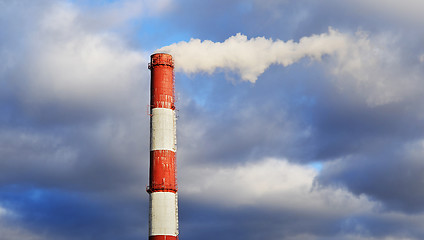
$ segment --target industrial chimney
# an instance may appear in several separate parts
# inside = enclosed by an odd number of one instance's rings
[[[178,204],[176,174],[176,124],[174,84],[174,63],[171,55],[162,53],[152,54],[149,68],[151,71],[151,95],[150,112],[151,116],[150,129],[150,172],[149,185],[147,189],[150,201],[149,220],[149,240],[178,240]]]

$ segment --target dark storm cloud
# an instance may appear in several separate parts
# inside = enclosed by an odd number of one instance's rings
[[[181,237],[193,239],[211,239],[215,238],[244,239],[253,239],[264,238],[277,239],[295,235],[302,233],[308,233],[317,236],[331,236],[339,231],[337,219],[325,219],[325,221],[318,221],[317,216],[302,214],[298,212],[285,211],[285,214],[260,208],[239,208],[235,209],[221,208],[212,208],[208,206],[195,204],[191,203],[190,208],[197,214],[181,215],[181,219],[185,220],[181,227],[187,231],[181,233]],[[182,211],[186,204],[181,204]],[[298,223],[303,222],[303,224]]]
[[[162,6],[150,8],[136,1],[79,7],[80,1],[0,2],[0,58],[4,64],[0,68],[0,230],[7,240],[26,239],[139,239],[147,236],[147,194],[143,191],[147,182],[148,136],[148,116],[144,114],[148,101],[147,55],[126,46],[135,39],[122,40],[122,36],[142,36],[148,47],[158,48],[190,37],[221,41],[239,32],[251,37],[263,36],[286,40],[327,32],[329,25],[352,36],[360,29],[369,36],[345,58],[325,58],[319,63],[306,60],[286,68],[272,65],[255,84],[241,82],[237,74],[222,72],[212,75],[177,75],[177,93],[179,98],[178,147],[180,202],[181,239],[310,239],[375,240],[423,238],[422,172],[422,73],[423,51],[420,31],[404,22],[398,24],[399,15],[393,16],[393,0],[381,8],[374,8],[364,1],[335,2],[289,1],[171,1],[167,13],[156,17]],[[131,20],[144,13],[151,15],[138,34],[127,34],[135,29]],[[304,165],[316,161],[326,162],[321,172]],[[411,14],[412,25],[420,25],[420,16]],[[406,6],[399,14],[409,13]],[[404,4],[415,8],[412,1]]]
[[[197,13],[184,15],[180,21],[187,21],[187,26],[196,38],[222,41],[233,34],[231,28],[250,26],[247,32],[239,31],[248,35],[254,30],[254,36],[277,36],[282,39],[302,37],[311,33],[321,33],[331,25],[343,32],[368,34],[366,42],[361,42],[348,58],[336,60],[337,64],[324,60],[324,67],[305,62],[287,69],[273,67],[267,70],[252,87],[239,82],[236,76],[213,75],[210,79],[178,79],[185,82],[180,98],[192,98],[190,102],[180,103],[180,124],[195,127],[191,129],[179,129],[179,158],[191,164],[205,163],[209,167],[216,164],[238,164],[248,159],[252,161],[263,156],[287,157],[292,161],[307,162],[312,161],[329,161],[317,178],[319,184],[342,187],[360,196],[369,196],[377,205],[382,204],[387,212],[396,211],[407,212],[395,221],[389,216],[382,213],[371,211],[370,215],[352,216],[340,221],[338,228],[321,239],[376,239],[409,237],[418,240],[422,234],[418,227],[407,227],[414,217],[411,212],[422,210],[420,183],[421,166],[418,160],[410,161],[411,157],[396,153],[395,149],[409,147],[407,152],[420,152],[419,144],[408,145],[423,138],[422,109],[422,63],[420,59],[423,49],[416,39],[422,39],[422,34],[414,28],[419,22],[410,25],[390,16],[391,4],[380,9],[371,8],[364,2],[343,4],[330,1],[308,4],[286,1],[261,1],[262,7],[255,7],[245,12],[235,14],[239,17],[221,31],[211,27],[210,18],[195,18]],[[297,239],[320,239],[318,232],[311,233]],[[234,1],[228,4],[229,11],[234,10],[238,2]],[[355,10],[361,8],[366,9],[367,15]],[[225,78],[232,79],[233,83],[223,83]],[[219,16],[227,10],[214,11]],[[187,11],[194,11],[190,7],[195,5],[188,4]],[[409,7],[413,8],[415,4],[412,0]],[[249,111],[248,118],[242,115]],[[418,226],[423,221],[417,218]],[[296,239],[294,234],[287,239]],[[213,31],[218,31],[219,35],[213,35]],[[262,25],[254,29],[255,24]]]
[[[25,27],[34,29],[33,33],[23,33],[15,38],[25,38],[24,54],[11,57],[6,53],[0,56],[6,62],[12,62],[1,74],[2,82],[7,88],[1,90],[2,105],[1,141],[3,146],[1,155],[10,161],[2,161],[3,166],[15,166],[14,171],[7,171],[2,177],[13,175],[20,171],[46,171],[63,176],[62,173],[53,171],[61,169],[69,173],[81,166],[104,160],[111,164],[119,159],[123,162],[136,160],[137,141],[145,142],[143,135],[147,134],[148,128],[138,127],[147,125],[148,119],[144,113],[135,112],[134,108],[139,109],[143,103],[147,103],[147,93],[141,94],[131,87],[143,89],[148,85],[147,78],[141,78],[145,63],[139,53],[125,48],[119,40],[113,37],[104,37],[106,33],[92,32],[77,26],[79,14],[75,7],[66,3],[45,3],[43,15],[33,20],[27,18],[22,12],[19,4],[11,4],[2,12],[13,11],[15,16],[7,19],[12,26],[15,18]],[[3,41],[1,46],[11,52],[21,49],[19,42]],[[11,31],[4,27],[2,36],[10,36]],[[30,5],[23,11],[39,11]],[[127,157],[118,156],[124,152],[129,152]],[[33,167],[21,168],[27,164]],[[107,146],[107,153],[102,149]],[[43,179],[43,174],[36,174]],[[33,174],[22,174],[27,177]],[[31,34],[29,38],[24,34]],[[126,138],[132,134],[133,138]]]
[[[146,229],[138,228],[137,224],[146,224],[142,214],[146,215],[145,209],[139,207],[140,199],[137,199],[137,203],[128,199],[125,201],[110,201],[106,202],[97,196],[93,195],[89,196],[76,192],[68,191],[62,191],[58,189],[44,189],[35,187],[18,185],[3,186],[0,192],[2,206],[6,207],[14,214],[9,218],[17,225],[19,224],[33,232],[35,236],[40,236],[44,239],[73,239],[76,237],[79,239],[91,239],[95,238],[110,239],[134,239],[141,233],[147,234]],[[120,228],[123,232],[116,232]]]
[[[373,153],[366,155],[354,155],[344,160],[337,161],[328,165],[324,170],[318,180],[321,184],[339,184],[346,187],[356,194],[366,194],[384,203],[387,210],[401,210],[410,213],[416,213],[424,211],[424,205],[422,200],[424,193],[422,189],[424,166],[422,160],[422,141],[414,143],[402,145],[396,142],[391,144],[386,144],[379,148],[375,148]]]
[[[392,74],[392,78],[385,79],[385,89],[372,89],[374,82],[369,83],[371,87],[362,92],[354,88],[341,90],[340,86],[349,86],[356,82],[357,78],[336,79],[327,72],[319,69],[319,64],[312,64],[306,61],[287,69],[275,67],[264,73],[253,87],[239,82],[228,83],[223,80],[229,76],[216,75],[211,79],[179,80],[196,82],[189,91],[193,98],[190,103],[180,103],[180,125],[190,126],[192,129],[179,129],[179,155],[182,166],[188,168],[185,163],[196,165],[200,163],[207,165],[235,164],[268,156],[288,157],[292,161],[308,162],[313,161],[333,161],[339,158],[343,167],[339,175],[326,177],[326,169],[332,169],[330,165],[324,165],[322,176],[318,175],[317,182],[329,186],[345,187],[359,196],[369,196],[377,203],[381,202],[387,210],[403,211],[410,212],[421,208],[419,201],[421,194],[418,183],[415,187],[411,186],[416,192],[410,196],[403,195],[407,192],[409,181],[419,180],[420,171],[409,177],[401,176],[402,186],[394,189],[407,189],[401,192],[393,189],[393,172],[386,172],[391,166],[379,159],[387,159],[374,153],[394,149],[407,143],[422,138],[421,98],[419,94],[422,90],[419,79],[420,71],[415,72],[417,61],[411,66],[402,66],[405,70],[399,71],[397,65],[387,72],[380,75]],[[359,239],[368,237],[383,238],[394,236],[401,237],[405,235],[422,236],[418,228],[410,229],[404,232],[401,227],[386,228],[386,217],[372,211],[374,216],[354,216],[328,224],[335,229],[327,236],[323,236],[309,225],[298,232],[309,233],[304,239],[331,239]],[[396,91],[394,97],[378,99],[400,83],[398,77],[409,70],[412,74],[405,74],[403,81],[415,87],[414,91]],[[370,165],[361,166],[360,162],[350,156],[355,154],[366,156]],[[390,226],[406,226],[412,216],[398,219]],[[394,158],[395,166],[400,166],[403,158]],[[376,177],[387,174],[386,180],[377,181]],[[294,239],[298,233],[286,234]],[[419,166],[409,165],[402,169],[414,168]],[[361,181],[358,180],[358,176],[368,176]],[[369,227],[367,222],[372,222],[375,228]],[[281,210],[280,214],[288,214],[287,210]],[[184,98],[185,92],[181,92],[180,98]],[[350,175],[350,169],[358,169]],[[369,183],[370,180],[376,182],[375,186]],[[379,81],[381,77],[372,80]],[[308,67],[307,73],[303,70]]]
[[[297,152],[292,144],[292,139],[297,137],[302,138],[298,133],[304,131],[306,127],[296,123],[295,119],[287,114],[288,108],[287,100],[290,83],[276,79],[266,84],[258,82],[254,87],[250,83],[233,85],[223,79],[219,80],[207,78],[206,79],[184,80],[197,85],[194,81],[212,81],[209,85],[211,90],[209,94],[200,91],[198,100],[194,100],[188,103],[180,103],[181,108],[179,112],[181,125],[179,129],[179,143],[181,147],[179,153],[182,159],[193,159],[194,163],[202,162],[212,164],[220,162],[234,163],[261,156],[271,156],[278,154],[293,156]],[[198,151],[192,151],[188,149],[195,149]]]
[[[86,19],[83,12],[70,2],[46,1],[36,3],[31,2],[2,2],[0,13],[2,27],[0,31],[0,58],[4,63],[0,69],[0,81],[2,86],[0,92],[0,145],[1,167],[0,188],[1,224],[2,238],[8,239],[135,239],[142,235],[147,235],[147,222],[147,195],[144,190],[147,177],[147,162],[139,159],[148,159],[148,143],[148,117],[144,110],[148,100],[148,90],[147,61],[141,53],[130,48],[113,32],[91,25],[85,26]],[[125,15],[126,9],[117,9],[115,13]],[[118,18],[117,24],[124,24],[125,20]]]
[[[395,214],[382,216],[370,214],[343,216],[328,216],[296,211],[288,209],[283,212],[268,209],[260,206],[253,208],[214,208],[207,205],[200,205],[195,203],[191,203],[189,199],[180,198],[186,203],[181,204],[181,210],[187,214],[181,215],[182,223],[181,228],[187,230],[181,233],[181,237],[192,239],[211,239],[215,238],[244,239],[256,239],[260,238],[279,239],[347,239],[390,239],[391,235],[393,239],[405,237],[405,229],[408,229],[408,234],[419,237],[423,237],[424,233],[417,222],[422,220],[422,218],[408,219],[404,216]],[[190,212],[183,210],[188,207],[187,203],[190,203]]]
[[[316,158],[324,160],[331,159],[357,153],[370,153],[374,152],[376,148],[382,148],[395,145],[401,146],[404,141],[412,141],[422,137],[422,131],[417,130],[424,128],[421,116],[416,112],[421,110],[421,99],[410,99],[399,102],[386,104],[381,106],[371,107],[367,106],[364,102],[353,99],[345,95],[341,95],[337,92],[333,92],[330,96],[321,96],[317,101],[316,108],[310,109],[313,111],[308,113],[314,125],[313,137],[314,141],[320,140],[317,145]]]

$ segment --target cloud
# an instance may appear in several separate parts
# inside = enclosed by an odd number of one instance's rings
[[[80,8],[71,2],[59,1],[22,2],[0,3],[6,7],[1,9],[0,58],[5,64],[0,69],[0,81],[2,85],[0,92],[0,152],[1,158],[0,203],[7,211],[16,214],[16,219],[2,217],[0,225],[2,236],[7,239],[68,239],[73,238],[86,239],[110,225],[110,220],[117,220],[123,224],[114,225],[113,232],[107,233],[115,239],[117,234],[123,239],[134,239],[134,235],[147,235],[127,221],[142,225],[148,224],[142,213],[149,208],[143,182],[147,177],[147,162],[139,159],[148,159],[148,149],[139,146],[148,146],[148,117],[145,111],[148,100],[148,84],[147,55],[140,50],[132,48],[119,33],[112,29],[130,19],[116,19],[115,24],[105,21],[105,28],[87,25],[89,10]],[[138,207],[144,200],[146,209],[138,209],[139,215],[127,214],[128,209],[122,206]],[[32,199],[34,191],[40,193],[43,199]],[[129,234],[116,233],[124,229]],[[113,10],[119,13],[119,7]]]
[[[110,32],[91,32],[79,24],[79,12],[70,4],[55,4],[50,7],[50,11],[40,19],[36,26],[38,29],[30,37],[28,46],[32,46],[25,53],[25,60],[18,63],[10,70],[15,75],[13,85],[19,89],[21,101],[26,105],[42,106],[54,102],[68,107],[77,106],[87,106],[91,109],[100,108],[105,105],[117,104],[124,105],[124,96],[135,95],[132,89],[140,84],[140,77],[148,71],[143,71],[145,62],[143,54],[127,48],[121,40]]]
[[[152,3],[145,0],[129,0],[104,2],[102,1],[94,1],[88,2],[79,0],[75,0],[76,4],[79,8],[79,21],[85,28],[93,30],[103,30],[108,31],[112,30],[121,32],[130,28],[132,24],[127,24],[139,21],[143,21],[147,17],[157,16],[165,13],[172,9],[173,1],[169,0],[159,0]]]
[[[360,194],[356,196],[347,189],[339,186],[317,186],[315,180],[320,177],[319,173],[311,167],[291,163],[283,159],[269,158],[233,166],[186,166],[179,171],[184,176],[180,178],[180,196],[183,201],[181,208],[196,209],[189,213],[185,212],[183,228],[191,233],[185,234],[194,239],[201,235],[193,230],[203,226],[195,223],[199,218],[209,225],[205,231],[215,232],[214,238],[231,234],[248,239],[255,239],[255,232],[260,231],[261,235],[268,238],[301,239],[373,239],[378,240],[402,238],[408,239],[403,229],[408,228],[408,233],[414,236],[422,236],[423,214],[411,215],[398,212],[386,211],[382,209],[379,201],[368,198],[366,194]],[[411,236],[409,239],[420,239]]]
[[[383,33],[370,36],[364,32],[355,33],[362,36],[357,37],[358,41],[349,47],[350,49],[343,54],[337,55],[333,60],[333,65],[329,66],[329,70],[333,76],[339,89],[348,94],[353,91],[360,97],[365,98],[366,102],[371,106],[375,106],[393,102],[401,101],[421,94],[422,90],[419,86],[422,72],[417,66],[419,62],[408,64],[404,63],[409,61],[402,56],[402,50],[399,46],[402,40],[393,34],[387,33]]]
[[[319,61],[324,57],[326,58],[322,65],[332,76],[340,90],[350,93],[352,91],[365,100],[371,106],[375,106],[402,100],[406,97],[411,97],[411,94],[421,94],[421,88],[415,88],[419,83],[422,71],[411,66],[402,65],[403,56],[398,44],[401,40],[392,34],[384,33],[372,36],[361,30],[352,35],[334,30],[330,28],[328,33],[301,38],[297,44],[291,40],[286,42],[258,37],[249,39],[244,35],[238,34],[229,38],[223,42],[213,42],[208,40],[192,39],[188,42],[180,42],[156,50],[156,52],[165,52],[170,53],[174,56],[177,70],[188,74],[202,72],[212,73],[219,69],[235,72],[240,75],[241,79],[246,81],[255,82],[262,73],[273,64],[288,66],[306,57]]]
[[[137,235],[144,230],[136,228],[138,224],[147,224],[147,221],[142,218],[148,214],[145,210],[139,207],[141,203],[148,204],[148,201],[144,201],[138,198],[133,200],[127,196],[121,199],[108,197],[107,194],[113,194],[103,192],[102,195],[92,192],[88,194],[66,190],[41,188],[21,185],[11,185],[7,186],[3,186],[0,192],[1,204],[7,208],[10,216],[0,217],[0,228],[10,226],[10,230],[4,232],[10,234],[10,239],[16,239],[21,235],[32,237],[35,239],[74,239],[76,235],[80,239],[89,239],[95,236],[104,239],[112,239],[116,238],[116,229],[127,229],[119,234],[122,239],[134,239],[134,235]],[[128,211],[137,207],[137,213]],[[143,234],[147,235],[147,231]]]
[[[420,9],[424,8],[423,2],[418,0],[408,0],[401,3],[395,0],[387,0],[389,1],[381,0],[377,0],[367,1],[362,0],[358,1],[349,1],[349,4],[353,6],[358,8],[363,11],[370,11],[374,13],[381,13],[385,15],[390,18],[394,18],[398,21],[406,21],[409,23],[416,23],[421,24],[423,20],[423,16],[420,12]]]
[[[339,159],[328,163],[321,175],[318,178],[320,183],[326,185],[335,185],[339,184],[345,186],[351,191],[356,194],[365,194],[379,200],[384,203],[387,209],[392,209],[415,213],[424,211],[424,206],[421,200],[424,195],[421,185],[424,180],[423,178],[424,168],[421,158],[423,151],[423,140],[417,140],[417,141],[402,145],[395,150],[387,149],[383,152],[365,155],[354,155],[345,159]]]
[[[214,235],[247,239],[257,237],[256,233],[266,233],[273,239],[421,239],[423,235],[421,228],[423,221],[421,212],[412,213],[421,209],[417,201],[422,193],[417,189],[421,166],[407,152],[419,152],[420,147],[413,144],[412,150],[406,150],[406,145],[422,138],[422,63],[418,60],[422,52],[420,29],[400,29],[393,18],[381,10],[364,12],[333,1],[314,3],[310,1],[266,1],[260,11],[254,8],[241,14],[234,11],[238,1],[231,1],[224,12],[211,9],[216,15],[216,21],[224,19],[227,11],[233,11],[237,17],[226,27],[215,29],[211,19],[191,18],[198,13],[181,16],[187,23],[192,34],[199,39],[210,39],[214,42],[195,40],[191,44],[204,47],[224,44],[228,36],[234,36],[235,32],[244,32],[246,42],[256,40],[255,36],[266,36],[275,39],[298,39],[325,31],[329,25],[339,29],[339,33],[349,38],[349,43],[338,54],[326,55],[318,62],[301,61],[286,68],[272,65],[252,70],[252,79],[260,78],[253,87],[242,82],[222,83],[232,70],[243,78],[243,67],[232,69],[224,64],[203,71],[213,71],[213,76],[197,74],[187,80],[179,80],[184,88],[180,98],[192,100],[181,108],[180,128],[179,167],[181,196],[185,202],[198,198],[189,203],[209,202],[184,216],[190,216],[193,222],[184,229],[198,229],[203,226],[195,221],[206,221]],[[321,190],[332,199],[339,199],[336,192],[344,193],[352,199],[367,199],[373,207],[344,215],[342,210],[332,218],[325,214],[308,215],[314,208],[301,200],[308,197],[318,203],[316,209],[331,209],[331,201],[321,205]],[[312,174],[321,186],[308,193],[297,190],[302,186],[309,186],[313,179],[301,165],[295,170],[293,162],[325,161],[322,172]],[[307,182],[292,192],[284,190],[285,182],[279,174],[293,177],[293,172],[302,174],[297,180]],[[258,190],[255,185],[267,177],[281,184],[271,193],[271,187]],[[286,199],[292,195],[308,211],[290,210],[291,203]],[[291,160],[287,165],[274,163],[270,159],[278,161]],[[260,174],[252,169],[265,170],[270,174]],[[397,187],[393,187],[394,178],[399,178]],[[297,149],[296,157],[287,157]],[[415,194],[406,194],[407,190],[413,190]],[[195,10],[188,5],[185,11]],[[193,212],[200,212],[202,217],[196,216]],[[187,185],[191,186],[188,191],[183,188]],[[206,11],[206,4],[199,11]],[[351,2],[349,6],[362,4]]]
[[[2,239],[7,240],[23,239],[34,240],[39,240],[43,239],[43,237],[24,228],[23,227],[16,224],[16,219],[18,216],[13,212],[9,209],[6,208],[1,205],[0,206],[0,230],[2,233]]]
[[[198,58],[176,75],[179,113],[178,129],[179,145],[178,154],[180,194],[181,239],[259,239],[336,239],[359,240],[420,239],[424,237],[421,197],[422,153],[422,52],[420,30],[408,31],[378,20],[389,11],[379,9],[358,14],[354,8],[328,1],[313,4],[309,1],[216,1],[196,3],[190,1],[150,3],[142,1],[101,1],[95,2],[65,1],[0,1],[0,105],[0,232],[9,239],[91,239],[95,235],[105,239],[136,239],[147,235],[148,203],[144,188],[148,178],[148,117],[145,112],[148,101],[148,55],[134,42],[155,40],[155,46],[194,36],[192,41],[176,43],[217,49],[219,64],[206,67]],[[341,40],[342,45],[308,48],[312,42],[328,43],[329,40]],[[291,54],[280,56],[263,53],[285,45]],[[190,66],[212,74],[184,74]],[[225,51],[240,53],[241,61],[225,57]],[[324,165],[320,172],[306,164],[318,161]],[[250,82],[260,78],[254,85],[241,81],[224,81],[239,77]],[[348,6],[370,5],[360,0]],[[260,51],[247,54],[254,46],[259,46]],[[329,25],[339,30],[327,31]],[[226,63],[237,63],[233,69]],[[275,39],[295,39],[288,42]]]
[[[9,49],[2,52],[0,59],[10,63],[0,77],[7,88],[1,91],[1,97],[5,102],[1,109],[3,113],[2,136],[0,140],[4,146],[0,151],[7,160],[1,162],[4,168],[3,181],[30,182],[49,185],[51,183],[71,185],[73,174],[93,175],[97,168],[96,163],[101,162],[110,164],[101,165],[111,167],[118,158],[117,153],[128,147],[133,148],[132,140],[148,135],[148,128],[140,127],[148,124],[148,118],[143,109],[148,101],[148,92],[139,90],[148,88],[147,59],[143,53],[130,48],[120,37],[112,32],[90,30],[81,25],[81,12],[76,6],[65,2],[44,2],[43,14],[34,19],[28,19],[16,3],[7,6],[16,13],[7,21],[13,25],[13,19],[23,22],[23,26],[33,30],[18,38],[26,38],[22,42],[4,41],[1,49]],[[128,151],[126,160],[135,161],[137,154],[142,154],[135,148]],[[2,29],[5,36],[16,34],[12,26]],[[110,145],[110,155],[106,157],[102,148],[103,144]],[[38,11],[36,6],[28,5],[25,11]],[[76,184],[84,188],[85,184],[81,182]],[[140,130],[133,131],[133,127]],[[129,138],[130,134],[135,137]]]
[[[304,212],[318,212],[329,215],[350,212],[350,214],[356,212],[369,211],[374,205],[363,197],[357,197],[340,189],[322,188],[314,188],[314,180],[318,174],[317,170],[311,167],[289,163],[287,160],[272,159],[271,158],[244,164],[240,164],[232,167],[214,167],[210,165],[208,167],[194,166],[185,166],[183,173],[181,194],[189,195],[201,202],[206,202],[233,207],[244,206],[256,206],[260,205],[265,208],[278,209],[289,209]]]

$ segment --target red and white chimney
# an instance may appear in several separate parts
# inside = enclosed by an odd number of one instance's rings
[[[149,68],[151,71],[151,96],[150,111],[151,115],[150,130],[150,172],[149,185],[147,189],[150,199],[149,222],[149,240],[178,240],[178,204],[176,174],[176,124],[174,82],[174,63],[171,55],[162,53],[152,54]]]

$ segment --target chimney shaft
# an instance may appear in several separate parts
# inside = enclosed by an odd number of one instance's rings
[[[149,222],[149,240],[178,240],[178,204],[176,174],[176,116],[175,112],[174,75],[173,71],[174,67],[172,56],[168,54],[160,53],[151,55],[149,67],[151,71],[151,94],[150,111],[151,115],[150,128],[150,172],[149,185],[147,189],[150,199]]]

